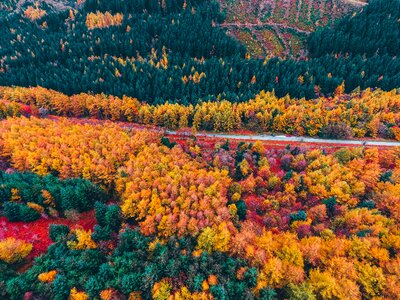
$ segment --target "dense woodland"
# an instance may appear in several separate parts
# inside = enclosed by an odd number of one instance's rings
[[[47,241],[49,248],[41,248],[37,242],[10,232],[16,220],[2,218],[4,237],[0,239],[0,292],[4,297],[15,299],[69,299],[217,299],[372,299],[376,297],[395,299],[399,293],[399,272],[400,234],[398,229],[400,194],[399,149],[388,150],[370,149],[308,149],[299,147],[269,148],[259,142],[249,143],[210,142],[192,139],[176,144],[149,132],[123,129],[111,123],[99,125],[79,124],[66,120],[59,121],[20,118],[2,121],[0,129],[0,156],[14,166],[13,174],[1,174],[6,183],[2,190],[9,203],[23,206],[29,193],[34,204],[27,207],[41,214],[41,220],[33,221],[28,213],[21,216],[39,232],[49,230]],[[112,198],[105,204],[100,197],[89,198],[95,210],[92,226],[75,225],[65,226],[63,220],[50,213],[44,199],[53,199],[57,204],[59,192],[73,185],[90,187],[83,181],[60,181],[49,174],[58,174],[61,178],[80,176],[101,185]],[[41,254],[25,272],[20,268]],[[70,209],[62,213],[71,216],[78,213]],[[85,201],[84,189],[80,189],[80,198]],[[37,174],[19,173],[31,170]],[[54,223],[44,222],[49,216]]]
[[[331,95],[344,81],[347,93],[357,88],[378,87],[387,90],[397,88],[400,82],[400,64],[398,59],[400,26],[397,21],[400,16],[398,0],[374,0],[365,10],[355,17],[346,19],[332,29],[312,34],[310,38],[310,53],[313,58],[308,60],[254,59],[248,56],[243,46],[225,34],[224,30],[214,25],[223,21],[224,17],[217,4],[212,1],[185,1],[181,0],[151,1],[128,0],[124,1],[96,1],[88,0],[76,9],[59,13],[31,11],[23,16],[14,14],[0,20],[0,81],[3,85],[40,86],[54,89],[69,95],[83,92],[104,93],[119,96],[131,96],[151,104],[163,103],[168,100],[186,105],[209,99],[214,100],[224,98],[234,102],[247,100],[262,90],[274,91],[279,98],[289,93],[292,97],[309,99],[321,95]],[[356,37],[361,34],[370,40],[368,44]],[[344,29],[351,40],[342,33]]]
[[[329,54],[342,54],[340,55],[357,54],[364,55],[368,57],[372,57],[376,55],[388,55],[393,57],[398,56],[400,45],[400,35],[398,17],[400,13],[400,1],[379,1],[375,0],[370,3],[372,4],[365,7],[363,12],[359,14],[354,14],[352,17],[340,19],[332,28],[322,28],[317,32],[311,35],[309,39],[309,49],[311,57],[320,57]]]
[[[10,116],[44,116],[48,114],[60,116],[129,122],[147,125],[155,125],[174,130],[192,128],[196,130],[223,131],[249,130],[259,132],[285,133],[295,135],[345,139],[356,137],[368,137],[400,140],[400,96],[396,90],[385,92],[381,90],[367,90],[350,95],[344,94],[344,86],[340,85],[335,92],[335,97],[331,98],[320,97],[313,101],[293,99],[289,97],[277,98],[274,94],[263,91],[253,99],[240,103],[232,103],[228,101],[212,102],[202,102],[195,105],[186,106],[179,104],[166,103],[157,105],[150,105],[140,102],[135,98],[84,94],[74,95],[70,97],[58,92],[42,88],[0,87],[0,119]]]
[[[203,0],[87,0],[74,3],[72,10],[52,9],[43,3],[24,2],[20,9],[0,16],[0,298],[15,300],[53,299],[58,300],[134,300],[293,299],[297,300],[342,299],[398,299],[400,292],[400,148],[380,147],[341,148],[340,144],[327,146],[307,143],[277,144],[220,139],[183,132],[167,133],[159,128],[225,131],[245,130],[337,138],[379,138],[400,140],[400,65],[399,60],[400,0],[374,0],[361,11],[309,36],[309,58],[302,60],[271,58],[253,59],[244,47],[217,26],[225,19],[216,2]]]

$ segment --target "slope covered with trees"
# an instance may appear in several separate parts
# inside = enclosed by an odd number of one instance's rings
[[[255,0],[251,1],[243,0],[219,0],[222,9],[226,14],[226,20],[221,26],[228,28],[228,34],[233,35],[246,45],[251,54],[256,56],[269,55],[284,57],[290,56],[295,57],[304,57],[307,53],[307,35],[324,26],[333,24],[336,20],[352,13],[360,11],[364,3],[359,1],[337,0]]]
[[[168,100],[185,104],[195,104],[200,100],[225,98],[234,102],[247,100],[262,90],[275,91],[279,97],[289,94],[294,97],[314,98],[320,94],[331,95],[344,80],[347,93],[355,88],[378,87],[387,90],[399,87],[400,64],[396,54],[399,48],[394,46],[390,52],[379,52],[367,57],[356,51],[347,56],[324,55],[308,60],[252,59],[238,42],[226,36],[224,30],[217,26],[225,18],[220,12],[218,4],[212,1],[141,1],[137,0],[115,1],[96,1],[88,0],[77,9],[59,13],[49,13],[34,19],[14,14],[1,20],[0,79],[3,85],[42,86],[70,94],[84,92],[105,93],[118,96],[127,95],[149,103],[162,103]],[[383,32],[391,5],[388,1],[376,0],[375,11],[377,26],[366,28],[374,32]],[[399,34],[399,28],[391,20],[398,20],[399,10],[392,10],[390,20],[393,37]],[[366,9],[354,20],[362,22],[370,14]],[[390,40],[376,40],[384,48]]]
[[[337,22],[333,28],[328,27],[320,29],[314,34],[310,36],[309,43],[309,49],[311,57],[320,57],[329,54],[353,55],[358,54],[371,57],[377,54],[394,57],[399,55],[400,41],[400,26],[398,17],[400,13],[400,1],[394,0],[382,1],[376,0],[372,0],[364,9],[362,13],[356,14],[349,18],[345,18]]]

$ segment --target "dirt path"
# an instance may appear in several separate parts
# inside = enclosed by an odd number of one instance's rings
[[[343,2],[351,4],[357,6],[365,6],[368,4],[366,3],[361,1],[353,0],[343,0]]]
[[[258,28],[267,27],[265,26],[277,27],[285,29],[289,29],[302,33],[306,34],[310,34],[310,31],[301,30],[301,29],[284,24],[280,23],[269,22],[266,22],[262,23],[228,23],[218,24],[217,26],[224,28],[234,27],[237,28],[254,28],[254,27]]]

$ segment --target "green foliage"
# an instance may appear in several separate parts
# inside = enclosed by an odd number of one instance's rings
[[[59,240],[64,238],[68,235],[70,231],[69,227],[65,225],[55,224],[51,224],[49,228],[49,235],[52,241],[55,242],[59,241]]]
[[[391,180],[392,174],[393,176],[393,171],[391,170],[389,170],[387,171],[380,176],[379,181],[384,182],[390,182]]]
[[[106,241],[110,239],[112,232],[112,230],[108,227],[103,227],[99,225],[95,225],[94,227],[94,231],[92,235],[93,240],[97,242],[104,241]]]
[[[39,219],[41,215],[39,215],[41,214],[28,206],[24,204],[11,202],[6,202],[4,205],[4,211],[7,218],[12,222],[16,222],[20,221],[27,222],[32,222]]]
[[[45,208],[48,213],[49,208],[54,208],[61,212],[73,209],[83,212],[93,208],[95,201],[103,202],[107,199],[107,195],[103,189],[87,180],[77,178],[61,180],[52,175],[42,176],[29,172],[8,174],[0,170],[0,180],[2,183],[0,186],[0,204],[3,204],[7,216],[10,215],[15,220],[23,217],[33,220],[38,217],[38,214],[24,204],[30,202],[35,203]],[[20,199],[21,203],[7,204],[13,198],[12,190],[16,190]]]
[[[10,299],[14,300],[21,299],[21,295],[23,295],[27,290],[28,292],[29,287],[27,283],[23,277],[17,277],[7,281],[7,292],[9,296]]]
[[[237,214],[239,218],[240,221],[242,221],[246,219],[247,211],[247,206],[244,200],[240,200],[235,203],[235,204],[237,208]]]
[[[196,239],[189,237],[180,239],[174,238],[167,240],[165,244],[155,243],[155,240],[143,236],[140,232],[127,228],[121,231],[118,237],[118,244],[116,248],[105,248],[112,240],[105,241],[103,249],[77,250],[70,250],[67,244],[68,240],[54,237],[56,229],[61,227],[53,227],[52,232],[56,243],[50,246],[47,253],[38,258],[25,274],[7,280],[7,295],[17,294],[21,295],[22,291],[32,291],[37,296],[51,295],[56,299],[67,299],[71,288],[76,287],[86,292],[93,298],[98,298],[101,291],[109,287],[113,287],[119,292],[126,296],[133,291],[141,291],[143,299],[151,299],[153,286],[164,278],[171,278],[173,282],[185,285],[191,292],[202,291],[202,282],[212,275],[218,278],[218,283],[210,286],[210,291],[216,299],[246,298],[250,295],[257,282],[257,269],[249,267],[246,261],[218,252],[209,253],[203,252],[201,256],[192,255],[196,245]],[[43,288],[43,284],[36,279],[39,274],[51,270],[57,270],[57,276],[48,288]],[[247,269],[242,279],[237,279],[236,274],[241,267]]]
[[[299,221],[305,221],[307,219],[307,215],[305,211],[301,210],[296,213],[291,213],[290,216],[290,222]]]
[[[331,28],[323,28],[315,33],[310,35],[308,42],[311,56],[318,57],[333,53],[352,54],[358,54],[365,55],[369,57],[376,55],[378,53],[381,55],[398,56],[400,48],[400,27],[398,21],[400,14],[400,2],[397,0],[371,0],[362,12],[352,17],[344,18],[338,22]]]
[[[129,273],[131,274],[127,274],[122,277],[121,288],[123,293],[128,294],[131,292],[140,290],[142,285],[142,274],[138,273]]]
[[[85,289],[90,297],[94,298],[98,298],[100,293],[104,288],[104,285],[102,280],[97,276],[91,276],[84,285]]]
[[[244,275],[244,279],[250,287],[255,287],[257,283],[258,272],[256,268],[250,268],[248,269],[247,269]]]
[[[120,206],[116,205],[111,205],[107,206],[103,203],[97,202],[95,206],[96,210],[96,218],[98,222],[101,226],[105,227],[113,231],[118,231],[122,223],[123,218]]]
[[[335,215],[336,207],[337,202],[336,197],[331,197],[327,199],[322,201],[323,205],[324,203],[327,209],[327,212],[329,217],[333,217]]]
[[[224,98],[234,102],[246,100],[263,90],[274,91],[280,97],[288,94],[297,98],[315,98],[319,92],[330,96],[344,80],[347,92],[359,87],[379,87],[388,91],[398,87],[400,66],[399,60],[393,58],[398,52],[399,31],[397,20],[399,16],[396,5],[391,9],[391,4],[385,5],[385,9],[378,9],[382,0],[375,6],[377,13],[369,20],[370,11],[364,12],[355,18],[345,18],[341,26],[311,35],[310,44],[311,53],[315,58],[301,61],[275,58],[269,60],[245,58],[245,48],[225,33],[218,25],[224,18],[216,1],[186,1],[186,9],[181,0],[151,1],[134,0],[128,1],[98,1],[90,0],[77,10],[72,18],[68,12],[50,13],[33,22],[14,13],[0,21],[0,41],[5,72],[0,72],[0,81],[4,85],[35,86],[39,85],[60,91],[69,95],[86,92],[113,94],[119,96],[128,95],[153,104],[170,101],[186,104],[194,104],[202,100]],[[85,23],[88,13],[97,11],[114,13],[122,13],[124,17],[121,25],[102,28],[88,29]],[[163,54],[163,48],[169,65],[160,68],[159,63]],[[199,82],[182,78],[192,78],[196,73],[205,75]],[[327,54],[339,52],[353,53],[353,55],[336,57]],[[383,38],[378,36],[388,29]],[[362,56],[365,51],[369,57]],[[300,76],[305,79],[299,83]],[[345,44],[350,35],[350,42]]]
[[[215,285],[210,288],[210,290],[212,294],[216,299],[225,300],[229,299],[228,294],[226,290],[223,286],[219,285]]]
[[[261,290],[260,295],[260,299],[263,300],[273,300],[277,299],[277,292],[276,294],[275,290],[268,288],[264,288],[266,289]]]
[[[170,138],[164,137],[161,138],[161,143],[165,146],[171,149],[175,146],[178,144],[176,142],[172,142],[168,139]]]
[[[63,275],[61,275],[57,274],[52,284],[53,288],[54,299],[57,300],[64,300],[68,299],[70,292],[71,287],[70,286],[68,282],[68,279]]]
[[[359,206],[360,207],[364,207],[370,209],[374,209],[376,206],[376,204],[374,200],[366,200],[362,202],[361,202]]]

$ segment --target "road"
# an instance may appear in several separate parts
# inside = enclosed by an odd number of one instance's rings
[[[327,144],[335,146],[359,146],[382,147],[400,147],[400,142],[390,141],[357,140],[346,140],[326,139],[322,139],[306,137],[289,136],[279,135],[275,136],[271,135],[249,135],[233,134],[229,134],[207,133],[201,132],[193,134],[197,137],[203,137],[223,139],[231,139],[247,141],[251,140],[256,141],[286,142],[290,143],[321,144]],[[165,131],[165,134],[170,135],[184,135],[184,133],[173,131]]]
[[[156,132],[166,135],[171,135],[185,137],[190,137],[192,136],[208,138],[215,138],[223,140],[230,139],[245,141],[260,141],[286,143],[313,144],[328,145],[340,147],[360,146],[379,147],[400,147],[400,142],[392,141],[368,140],[347,140],[327,139],[323,139],[300,136],[271,135],[265,134],[238,134],[203,132],[197,132],[193,134],[191,131],[174,131],[165,129],[161,127],[149,125],[144,125],[135,123],[115,121],[108,121],[95,119],[75,118],[72,117],[68,119],[75,123],[86,124],[102,124],[110,122],[119,126],[124,129],[133,130],[144,130]],[[53,116],[47,117],[55,122],[64,117]]]

